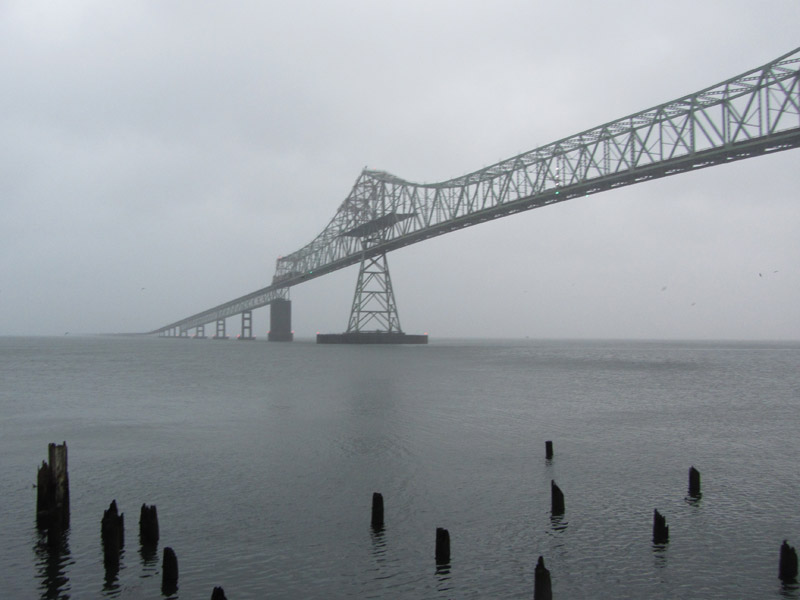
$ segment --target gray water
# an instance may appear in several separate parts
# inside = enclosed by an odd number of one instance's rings
[[[535,341],[435,341],[424,347],[318,346],[312,343],[223,342],[135,337],[0,338],[0,491],[0,582],[3,598],[160,598],[160,556],[165,545],[174,548],[180,569],[178,599],[209,598],[214,586],[223,586],[228,598],[532,598],[535,560],[541,555],[551,573],[555,598],[800,598],[797,586],[783,587],[776,575],[781,540],[800,545],[798,409],[800,405],[800,344]],[[35,526],[36,468],[47,455],[47,443],[68,441],[72,520],[58,553],[45,550]],[[104,571],[99,520],[113,498],[126,518],[126,542],[118,574]],[[157,504],[161,531],[157,558],[143,556],[137,541],[140,504]],[[437,568],[434,559],[435,527],[449,529],[453,554],[449,565]],[[371,498],[374,491],[384,494],[387,527],[379,534],[370,529]],[[652,544],[652,517],[655,508],[666,516],[671,538],[665,547]],[[567,496],[564,518],[550,516],[550,481],[555,480]],[[702,471],[702,500],[691,502],[686,498],[689,466]],[[554,441],[555,459],[544,460],[545,439]]]

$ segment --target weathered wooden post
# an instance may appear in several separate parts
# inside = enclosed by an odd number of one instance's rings
[[[660,514],[657,509],[654,512],[653,535],[653,544],[666,544],[669,540],[669,528],[666,524],[665,517]]]
[[[142,546],[153,546],[157,545],[159,538],[159,528],[156,505],[149,506],[142,504],[140,512],[139,528],[140,542]]]
[[[41,528],[53,528],[58,531],[69,526],[69,486],[67,462],[67,445],[65,441],[61,446],[51,442],[48,446],[48,460],[43,462],[37,473],[37,526]]]
[[[783,540],[780,550],[779,571],[779,578],[785,583],[794,583],[798,574],[798,560],[796,550],[792,546],[788,545],[787,540]]]
[[[443,528],[437,527],[436,530],[436,541],[435,558],[437,565],[442,565],[450,563],[450,539],[448,530]]]
[[[382,494],[375,492],[373,494],[372,501],[371,524],[372,528],[376,530],[381,530],[384,526],[384,504]]]
[[[178,588],[178,564],[176,555],[171,547],[165,547],[163,552],[162,569],[162,593],[165,595],[170,595],[176,592]]]
[[[564,495],[560,488],[555,484],[554,480],[551,480],[551,514],[556,516],[565,514],[565,506]]]
[[[227,600],[222,587],[215,587],[212,593],[211,600]]]
[[[700,472],[696,470],[694,466],[691,466],[689,472],[689,496],[693,498],[699,498],[701,495]]]
[[[120,550],[124,547],[124,514],[119,513],[116,500],[113,500],[109,507],[104,513],[101,523],[101,536],[104,553],[104,561],[107,568],[119,567]]]
[[[552,594],[551,579],[549,570],[545,567],[543,557],[539,556],[535,571],[534,594],[534,600],[552,600]]]
[[[553,458],[553,442],[548,440],[547,442],[546,440],[546,459],[549,459],[548,460]]]

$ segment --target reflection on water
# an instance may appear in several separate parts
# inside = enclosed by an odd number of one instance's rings
[[[140,547],[139,553],[142,565],[142,571],[141,578],[147,578],[152,577],[158,572],[158,543],[154,544],[141,544]]]
[[[104,566],[105,570],[103,590],[103,597],[115,597],[119,595],[121,591],[121,587],[119,578],[120,570],[124,568],[123,560],[125,553],[124,549],[120,549],[116,552],[107,550],[104,544]]]
[[[383,527],[377,529],[372,527],[371,531],[372,549],[372,554],[378,566],[380,566],[386,563],[386,548],[385,531]]]
[[[800,598],[800,584],[796,583],[782,583],[781,586],[780,596],[784,598],[788,598],[795,599]]]
[[[451,580],[451,565],[448,561],[447,563],[438,564],[435,571],[435,575],[437,579],[437,591],[441,593],[447,592],[452,589]]]
[[[48,540],[48,534],[37,530],[37,538],[34,548],[36,559],[36,569],[37,577],[40,581],[41,600],[65,600],[70,598],[70,593],[69,579],[66,573],[67,567],[72,564],[68,541],[69,530],[61,532],[55,539]]]
[[[688,505],[698,507],[701,505],[702,493],[692,496],[694,495],[688,495],[683,499]]]
[[[668,544],[657,544],[653,543],[652,546],[654,561],[654,567],[657,569],[664,569],[667,565],[667,559],[668,555],[667,552]]]
[[[550,520],[552,529],[556,532],[561,532],[567,529],[569,523],[564,519],[564,515],[552,515],[551,513]]]
[[[106,565],[103,589],[103,597],[115,597],[119,595],[121,587],[119,580],[119,565],[111,563]]]

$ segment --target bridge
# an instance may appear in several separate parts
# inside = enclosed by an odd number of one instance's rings
[[[294,253],[279,257],[271,284],[259,290],[154,330],[152,334],[187,337],[193,328],[197,337],[205,337],[205,326],[215,322],[215,339],[226,339],[226,318],[241,314],[241,339],[252,339],[252,310],[270,304],[271,327],[267,338],[275,342],[292,340],[289,288],[354,264],[361,264],[347,332],[336,336],[318,336],[318,342],[425,342],[421,336],[405,336],[401,329],[385,255],[390,251],[473,225],[576,198],[634,184],[794,148],[800,147],[800,47],[763,65],[702,90],[579,133],[513,157],[461,177],[437,183],[413,183],[383,171],[364,169],[331,220],[318,236]]]

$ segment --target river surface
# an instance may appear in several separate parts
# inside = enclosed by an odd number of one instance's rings
[[[210,598],[214,586],[223,586],[228,599],[437,598],[532,598],[535,561],[543,555],[558,599],[605,598],[800,598],[797,586],[783,586],[777,577],[780,542],[800,545],[800,343],[592,341],[436,341],[416,347],[330,346],[301,341],[288,344],[137,337],[68,337],[60,338],[0,338],[0,533],[0,583],[3,599],[161,598],[161,553],[168,545],[179,558],[179,588],[173,599]],[[68,442],[72,521],[57,550],[48,550],[35,526],[36,472],[51,442]],[[114,498],[126,519],[125,544],[118,572],[104,569],[99,520]],[[161,535],[156,558],[140,551],[137,519],[142,503],[157,505]],[[438,568],[433,557],[436,527],[449,529],[451,562]],[[379,533],[369,527],[372,492],[383,493],[386,527]],[[663,547],[652,544],[653,509],[665,515],[671,540]],[[550,514],[551,480],[565,492],[566,514],[558,519]],[[688,471],[693,464],[702,474],[702,499],[687,499]],[[553,440],[555,457],[545,460],[545,440]]]

